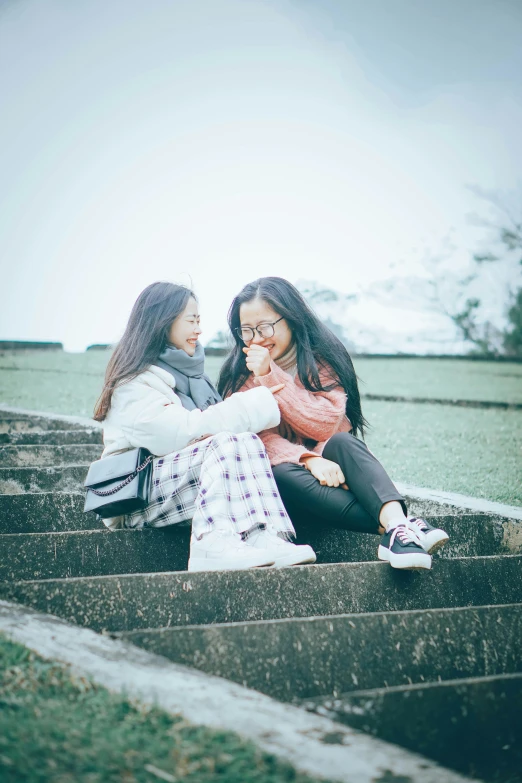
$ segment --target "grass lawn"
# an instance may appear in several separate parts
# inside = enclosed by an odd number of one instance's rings
[[[522,363],[508,362],[502,363],[466,360],[455,360],[422,358],[408,359],[370,359],[363,358],[353,360],[356,370],[361,382],[360,387],[361,393],[442,399],[457,399],[522,403]]]
[[[456,407],[441,405],[370,401],[365,400],[363,409],[372,426],[367,438],[368,444],[385,465],[395,480],[431,488],[457,492],[513,504],[522,504],[520,474],[522,434],[522,412]],[[522,403],[522,364],[430,359],[355,359],[355,366],[361,381],[361,393],[434,398],[446,400],[459,399]],[[61,352],[7,352],[0,356],[0,402],[29,409],[90,416],[101,387],[104,371],[109,354],[103,350],[79,354],[69,354]],[[211,357],[207,361],[207,371],[215,380],[222,362],[221,358]]]
[[[367,444],[389,471],[394,480],[429,488],[456,492],[514,505],[522,505],[522,411],[507,411],[412,403],[365,401],[363,409],[372,426],[366,437]]]
[[[112,694],[86,680],[73,676],[66,667],[42,659],[23,646],[10,642],[0,634],[0,780],[5,783],[153,783],[162,779],[179,783],[204,783],[220,781],[227,783],[313,783],[314,779],[296,772],[293,768],[233,734],[193,726],[156,708],[149,709]]]

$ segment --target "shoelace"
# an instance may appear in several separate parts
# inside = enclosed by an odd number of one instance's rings
[[[392,534],[390,538],[390,542],[389,546],[392,547],[396,537],[398,537],[401,543],[406,544],[413,543],[417,545],[417,546],[421,546],[419,539],[416,537],[414,532],[410,530],[404,525],[401,524],[396,526],[393,530]]]
[[[221,529],[213,530],[213,535],[225,538],[230,538],[235,540],[239,540],[241,538],[241,534],[237,533],[232,530]]]
[[[425,521],[421,518],[413,518],[413,517],[408,520],[413,524],[422,532],[428,531],[428,527]]]
[[[243,542],[239,534],[235,533],[236,532],[225,530],[219,529],[211,531],[211,533],[214,538],[227,539],[234,543],[239,545]]]

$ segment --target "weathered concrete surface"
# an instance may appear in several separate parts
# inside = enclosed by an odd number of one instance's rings
[[[64,577],[143,573],[162,571],[186,571],[188,558],[189,538],[188,529],[175,526],[153,530],[131,530],[109,531],[90,513],[81,530],[50,533],[27,533],[1,534],[0,541],[4,557],[0,565],[0,580],[57,579]],[[375,546],[363,546],[368,542],[361,540],[357,548],[337,549],[334,560],[338,562],[344,557],[346,562],[352,560],[359,562],[372,558],[376,562]],[[416,575],[428,579],[434,574],[436,580],[442,562],[463,559],[447,557],[445,561],[441,559],[435,560],[431,574]],[[386,571],[395,574],[392,578],[398,583],[415,575],[394,572],[385,564]],[[474,558],[468,559],[470,569],[477,568]],[[322,560],[322,553],[319,546],[319,555]],[[25,498],[23,494],[14,497]],[[500,585],[506,580],[503,576]],[[448,600],[444,595],[442,601]]]
[[[117,573],[139,573],[155,571],[186,570],[188,559],[188,534],[185,540],[178,535],[174,535],[167,529],[137,531],[131,530],[116,531],[102,530],[90,530],[60,533],[28,534],[5,534],[0,536],[0,545],[3,555],[0,565],[0,580],[31,579],[42,579]]]
[[[308,709],[407,748],[412,749],[462,772],[490,780],[512,782],[522,778],[522,673],[368,690],[349,693],[335,699],[329,698],[307,701],[302,704]]]
[[[164,659],[129,645],[96,634],[89,630],[70,626],[55,618],[0,601],[0,629],[14,640],[26,645],[44,657],[71,665],[74,671],[90,678],[109,689],[157,706],[173,714],[181,715],[191,723],[234,732],[254,742],[264,750],[285,759],[301,771],[320,778],[348,783],[473,783],[469,780],[414,754],[298,708],[276,702],[266,696],[218,678],[206,676],[196,671],[172,664]]]
[[[191,575],[171,570],[186,567],[189,530],[107,532],[93,515],[83,515],[83,480],[87,467],[70,464],[88,453],[90,463],[100,452],[100,429],[90,421],[42,414],[37,422],[23,412],[5,412],[0,405],[0,443],[5,443],[0,480],[11,494],[0,497],[0,532],[14,534],[0,537],[3,559],[1,594],[109,632],[134,631],[143,644],[165,644],[192,664],[244,679],[250,676],[249,666],[255,666],[260,688],[270,689],[286,700],[302,694],[308,686],[331,697],[339,689],[360,693],[360,688],[373,688],[363,677],[375,669],[380,691],[390,668],[398,684],[415,678],[419,688],[423,677],[459,677],[520,668],[520,646],[512,641],[521,632],[518,608],[497,605],[522,601],[521,558],[496,554],[522,552],[522,510],[475,500],[464,516],[455,495],[414,488],[410,511],[425,516],[429,509],[432,522],[447,529],[452,539],[430,574],[402,574],[374,560],[378,538],[339,531],[308,531],[321,560],[373,560],[340,565]],[[467,620],[456,621],[447,607],[498,604],[467,610]],[[378,781],[397,779],[385,771]],[[36,581],[15,581],[29,576],[44,577]],[[35,465],[39,461],[53,463],[49,468]],[[14,460],[32,467],[15,467]],[[469,557],[478,553],[495,557]]]
[[[123,633],[122,637],[137,645],[175,661],[234,681],[285,701],[329,694],[336,696],[346,691],[514,672],[522,666],[522,603],[502,606],[372,613],[232,624],[132,631]]]
[[[75,531],[104,529],[101,523],[97,522],[95,514],[83,514],[84,492],[72,493],[35,492],[15,495],[0,495],[0,533],[34,533]],[[483,556],[505,553],[516,554],[522,552],[522,524],[515,520],[503,519],[482,515],[447,516],[441,517],[430,517],[429,521],[446,529],[450,536],[450,542],[436,554],[435,559],[452,557]],[[311,527],[303,527],[299,531],[299,541],[312,544],[317,554],[319,563],[356,562],[375,560],[378,537],[346,531],[326,528],[320,531]]]
[[[53,430],[64,430],[64,422],[60,420],[40,417],[31,418],[14,415],[10,417],[4,416],[0,421],[0,433],[19,432],[37,432]],[[67,425],[67,429],[77,429],[82,428],[81,425],[72,423]]]
[[[0,419],[10,419],[17,418],[29,420],[37,420],[47,422],[52,422],[59,425],[58,429],[73,429],[77,427],[103,429],[102,424],[87,417],[53,413],[25,409],[11,406],[0,403]]]
[[[64,430],[59,430],[31,431],[15,431],[8,433],[0,433],[0,444],[11,445],[57,445],[80,444],[102,444],[102,432],[98,429],[86,429]]]
[[[522,520],[522,507],[509,505],[457,493],[412,486],[401,482],[395,482],[398,489],[405,497],[408,505],[409,513],[420,515],[429,514],[460,513],[485,513],[515,519]]]
[[[0,467],[31,467],[40,466],[45,467],[49,466],[88,465],[101,457],[102,447],[95,444],[82,445],[74,444],[72,445],[14,445],[0,446]]]
[[[394,611],[522,602],[522,557],[512,556],[440,561],[431,573],[400,573],[384,563],[361,563],[272,569],[197,573],[142,573],[113,576],[0,583],[0,596],[60,616],[69,621],[98,630],[118,631],[186,625],[268,620],[278,618],[336,615],[346,613]]]
[[[0,468],[0,494],[20,494],[26,492],[46,492],[50,491],[61,492],[80,492],[84,490],[83,485],[88,469],[87,465],[82,466],[50,467]]]
[[[27,493],[16,495],[0,495],[0,533],[30,533],[59,532],[103,529],[101,524],[97,522],[94,514],[83,515],[84,494],[83,490],[73,494],[46,492]],[[436,558],[493,555],[503,553],[516,554],[522,552],[522,523],[516,520],[504,519],[487,515],[474,514],[461,516],[451,515],[429,517],[431,524],[443,527],[450,535],[450,542],[436,554]],[[324,527],[321,531],[312,526],[301,526],[298,531],[298,540],[312,544],[318,556],[318,563],[355,562],[375,560],[379,537]]]
[[[0,495],[0,533],[30,533],[74,531],[88,529],[103,529],[102,523],[98,522],[94,513],[84,514],[84,493],[60,493],[48,492],[46,493],[26,493],[15,495]]]
[[[27,468],[5,467],[0,467],[0,494],[18,494],[22,492],[44,492],[51,491],[82,492],[88,464],[84,466],[54,467],[31,467]],[[415,509],[415,513],[428,517],[436,515],[453,516],[451,507],[435,506],[431,503],[422,501],[418,503]],[[509,515],[512,520],[522,519],[522,508],[519,516]],[[490,515],[497,516],[499,514],[491,511]]]
[[[428,516],[431,525],[445,529],[450,537],[449,542],[437,552],[436,558],[483,556],[504,553],[517,554],[522,552],[522,523],[517,520],[506,519],[480,514],[460,515]],[[297,528],[298,543],[308,543],[312,545],[318,557],[318,562],[325,563],[371,560],[375,559],[379,540],[378,536],[331,528],[325,525],[319,530],[316,525],[302,525]]]

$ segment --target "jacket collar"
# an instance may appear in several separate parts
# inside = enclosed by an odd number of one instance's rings
[[[166,383],[170,388],[175,388],[176,384],[175,380],[172,374],[167,371],[156,365],[152,365],[148,368],[148,372],[152,373],[162,381]]]

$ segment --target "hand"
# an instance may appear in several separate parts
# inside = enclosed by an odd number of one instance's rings
[[[268,390],[274,395],[285,387],[285,384],[279,384],[277,385],[272,387],[268,387]]]
[[[248,369],[257,377],[267,375],[270,371],[270,354],[268,349],[256,344],[254,344],[249,347],[243,348],[243,351],[246,355],[246,364]]]
[[[344,475],[339,465],[334,462],[318,456],[316,457],[306,457],[301,461],[305,466],[320,483],[322,486],[339,487],[348,490]]]

